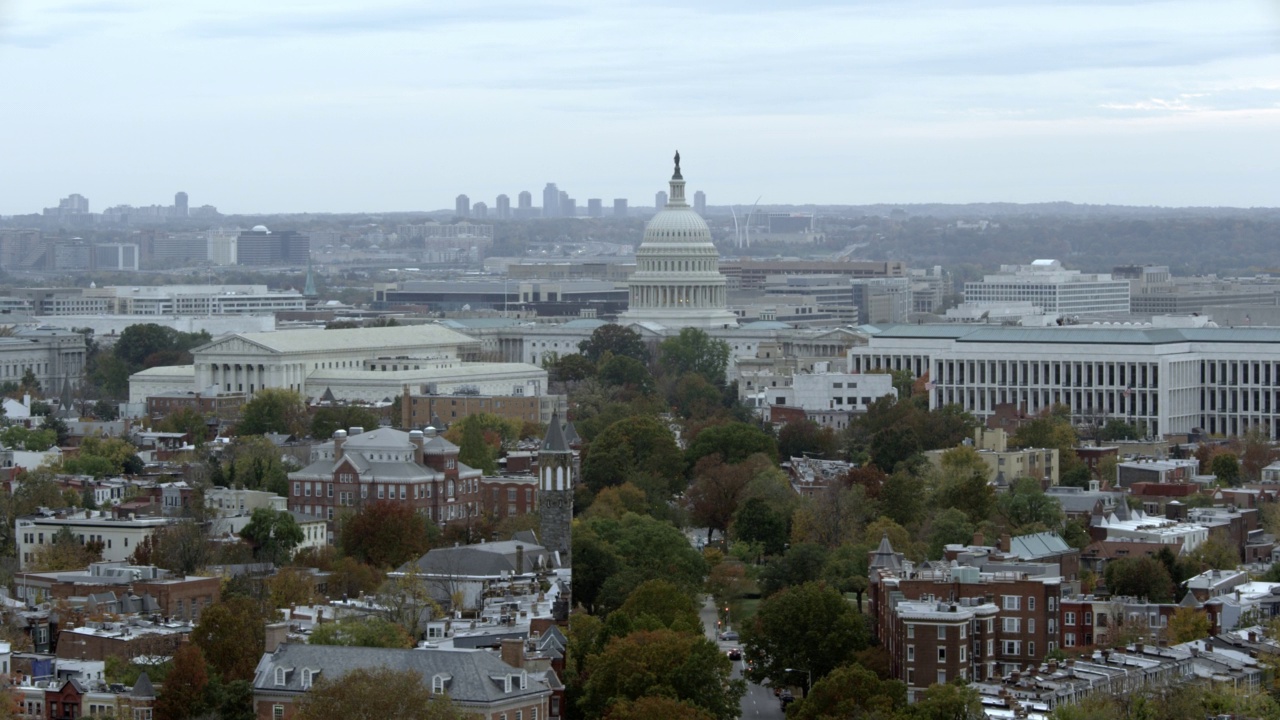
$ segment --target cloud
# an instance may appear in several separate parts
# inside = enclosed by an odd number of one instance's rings
[[[415,3],[380,7],[364,7],[358,10],[301,11],[290,13],[253,13],[230,19],[193,23],[187,26],[187,32],[199,37],[220,39],[309,36],[356,36],[365,34],[418,32],[465,24],[512,23],[536,21],[564,20],[580,12],[563,6],[538,6],[520,3],[479,5],[467,3],[450,6],[427,7]]]

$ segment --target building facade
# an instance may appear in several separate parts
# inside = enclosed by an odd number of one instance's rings
[[[1128,280],[1112,278],[1110,274],[1088,274],[1065,269],[1058,260],[1043,259],[1034,261],[1029,265],[1004,265],[999,273],[988,275],[981,281],[965,283],[964,301],[981,303],[1030,302],[1049,313],[1067,317],[1106,314],[1126,314],[1130,312],[1130,284]]]

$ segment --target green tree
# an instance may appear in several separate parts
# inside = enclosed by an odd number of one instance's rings
[[[716,720],[711,713],[686,701],[660,696],[648,695],[633,700],[625,699],[617,702],[610,706],[608,720],[670,720],[676,718],[680,720]]]
[[[252,681],[256,667],[262,656],[265,640],[265,618],[257,603],[244,596],[229,596],[204,609],[199,622],[192,632],[191,639],[203,652],[206,661],[224,682],[239,680]]]
[[[1038,480],[1027,478],[1020,478],[1013,482],[1008,492],[1000,496],[997,504],[1009,527],[1020,533],[1044,530],[1056,530],[1061,527],[1063,520],[1062,508],[1058,500],[1044,492]]]
[[[269,439],[259,434],[236,437],[223,451],[223,461],[219,471],[230,484],[252,490],[266,490],[282,496],[288,496],[288,468],[285,463],[280,449]]]
[[[1107,588],[1115,597],[1120,595],[1144,598],[1156,603],[1171,602],[1173,598],[1174,585],[1169,572],[1163,563],[1156,559],[1148,556],[1115,559],[1111,561],[1105,566],[1104,575]]]
[[[588,339],[581,342],[578,347],[582,355],[593,364],[598,365],[607,354],[630,357],[642,363],[647,363],[649,354],[644,342],[639,333],[631,329],[614,324],[607,324],[596,329]]]
[[[838,667],[852,661],[855,653],[868,647],[869,633],[864,617],[836,590],[819,583],[807,583],[785,589],[762,601],[752,622],[745,627],[742,634],[746,657],[755,663],[749,674],[755,682],[767,678],[775,685],[784,685],[795,678],[789,676],[788,668],[801,668],[809,671],[812,678],[823,678]]]
[[[1100,441],[1109,442],[1123,440],[1139,440],[1137,428],[1133,425],[1123,420],[1114,418],[1107,421],[1098,431],[1097,436]]]
[[[732,536],[739,541],[749,543],[759,543],[766,555],[775,555],[782,552],[787,541],[788,533],[787,524],[788,518],[778,511],[765,499],[756,497],[747,499],[740,507],[734,517],[732,528]]]
[[[578,705],[585,717],[602,717],[608,714],[612,705],[625,701],[634,701],[647,696],[661,696],[688,703],[705,711],[718,720],[730,720],[739,716],[740,700],[746,689],[743,680],[731,678],[732,665],[715,643],[701,635],[662,629],[636,632],[612,641],[590,660],[590,671]]]
[[[1036,448],[1057,449],[1059,453],[1059,463],[1060,477],[1072,471],[1081,463],[1075,451],[1078,441],[1078,436],[1070,421],[1069,411],[1062,406],[1056,406],[1019,427],[1010,439],[1010,446],[1022,448]]]
[[[842,665],[820,680],[816,681],[808,695],[788,709],[787,716],[792,720],[823,720],[830,718],[891,717],[906,707],[906,685],[899,680],[882,680],[873,672],[857,664]]]
[[[355,513],[343,519],[339,526],[338,539],[343,553],[359,561],[377,568],[396,568],[411,560],[415,560],[427,552],[438,537],[438,528],[407,504],[387,501],[379,501],[364,505]]]
[[[467,716],[446,696],[433,696],[421,673],[410,669],[398,670],[387,667],[373,668],[357,668],[334,677],[321,676],[301,698],[296,716],[298,720],[463,720]]]
[[[911,708],[911,719],[916,720],[983,720],[986,716],[983,710],[978,690],[958,680],[944,685],[934,685],[928,688]]]
[[[253,545],[255,557],[264,562],[271,562],[278,565],[287,562],[292,555],[294,549],[304,538],[302,530],[289,511],[279,511],[269,508],[258,508],[253,511],[249,523],[240,531],[239,535]]]
[[[609,615],[609,624],[614,624],[615,619],[625,619],[625,634],[633,629],[655,630],[664,628],[687,633],[699,633],[702,629],[701,621],[693,598],[688,589],[679,587],[665,579],[652,579],[642,583],[633,590],[622,605]]]
[[[567,354],[557,359],[552,369],[554,373],[554,379],[564,382],[577,382],[592,377],[596,374],[596,365],[588,358],[580,354]]]
[[[929,539],[929,558],[942,558],[945,546],[949,544],[968,544],[973,538],[975,526],[964,512],[955,508],[947,508],[938,513],[933,519],[930,530]]]
[[[457,424],[461,427],[461,436],[459,446],[459,462],[476,469],[480,470],[486,475],[497,475],[497,466],[494,448],[486,441],[484,429],[478,417],[473,415],[465,418]]]
[[[400,626],[384,618],[378,617],[356,617],[352,616],[316,626],[308,641],[311,645],[332,645],[389,648],[411,648],[414,644],[413,638]]]
[[[650,416],[634,416],[613,423],[591,442],[583,453],[582,464],[583,482],[596,493],[607,487],[621,484],[637,471],[643,471],[670,482],[673,493],[683,489],[684,462],[671,431],[658,419]]]
[[[236,425],[236,432],[240,435],[260,435],[270,433],[279,433],[301,437],[305,435],[308,426],[306,406],[300,394],[296,391],[279,388],[265,388],[256,392],[253,397],[242,407],[240,420]]]
[[[695,328],[683,328],[677,336],[669,338],[660,344],[659,362],[666,373],[673,378],[689,372],[697,373],[713,384],[719,386],[724,384],[730,352],[728,344],[722,340],[712,338],[705,331]]]
[[[835,459],[839,451],[839,441],[833,430],[808,419],[802,419],[785,424],[778,435],[778,449],[780,457],[784,458],[810,456],[831,459]]]
[[[754,425],[740,422],[731,422],[706,428],[697,434],[686,451],[686,461],[691,468],[702,458],[717,455],[726,463],[740,463],[756,453],[761,453],[776,463],[778,455],[776,443],[770,435]]]
[[[173,657],[173,666],[165,677],[162,689],[155,703],[155,720],[183,720],[198,716],[203,708],[209,679],[205,660],[199,646],[192,643],[185,643],[178,648]]]
[[[797,543],[789,548],[785,553],[770,559],[760,571],[758,581],[762,596],[769,597],[786,588],[801,585],[821,579],[828,559],[827,548],[814,543]]]
[[[322,407],[317,410],[311,420],[310,429],[311,438],[322,439],[330,438],[336,430],[354,427],[359,427],[367,431],[380,427],[380,418],[370,410],[361,406],[343,405],[342,406]]]
[[[599,380],[607,386],[621,388],[629,392],[644,395],[651,394],[654,390],[654,381],[652,375],[643,363],[631,357],[624,355],[615,355],[606,359],[600,364],[597,376]]]
[[[1240,481],[1240,464],[1237,456],[1230,452],[1222,452],[1213,456],[1211,463],[1211,471],[1217,478],[1220,483],[1229,486],[1237,486]]]
[[[110,422],[119,419],[119,405],[106,399],[99,399],[94,405],[93,414],[99,421]]]
[[[49,544],[39,546],[33,554],[27,569],[36,572],[51,572],[84,569],[91,563],[101,560],[103,545],[99,540],[81,544],[67,527],[63,527],[51,537]]]
[[[1205,612],[1192,607],[1182,606],[1177,609],[1169,620],[1167,630],[1168,639],[1171,644],[1180,644],[1209,637],[1212,629],[1208,616]]]
[[[663,578],[692,593],[702,587],[707,572],[706,561],[690,544],[685,536],[669,523],[647,516],[629,513],[616,521],[605,518],[589,518],[575,524],[572,540],[575,566],[574,582],[574,600],[602,615],[620,606],[637,586],[651,578]],[[583,565],[584,573],[580,579],[577,569]]]
[[[190,434],[193,443],[198,446],[208,440],[212,434],[207,420],[202,414],[192,407],[182,407],[169,413],[153,426],[157,430],[163,432],[174,432]]]

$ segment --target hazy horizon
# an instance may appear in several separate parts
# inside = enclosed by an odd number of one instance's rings
[[[0,214],[36,213],[72,192],[88,196],[94,213],[116,204],[168,205],[179,190],[228,214],[426,212],[450,208],[459,192],[493,207],[495,196],[529,190],[540,207],[542,186],[553,181],[585,207],[588,198],[627,197],[634,208],[648,206],[670,175],[672,153],[679,148],[690,193],[703,189],[710,205],[843,205],[1073,202],[1083,204],[1177,207],[1275,207],[1280,160],[1280,3],[1251,0],[1218,3],[1099,0],[1029,4],[1013,2],[825,2],[585,3],[476,2],[463,7],[384,2],[358,7],[329,2],[272,4],[111,0],[57,3],[0,0],[0,55],[8,111],[0,119],[6,147]]]

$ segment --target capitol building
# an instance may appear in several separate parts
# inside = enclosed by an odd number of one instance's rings
[[[719,272],[719,257],[706,221],[685,202],[685,182],[682,176],[677,152],[674,172],[671,179],[668,204],[647,224],[641,245],[636,254],[637,269],[629,279],[629,309],[619,317],[620,324],[647,322],[675,329],[690,327],[706,330],[738,327],[737,317],[727,309],[726,278]]]

